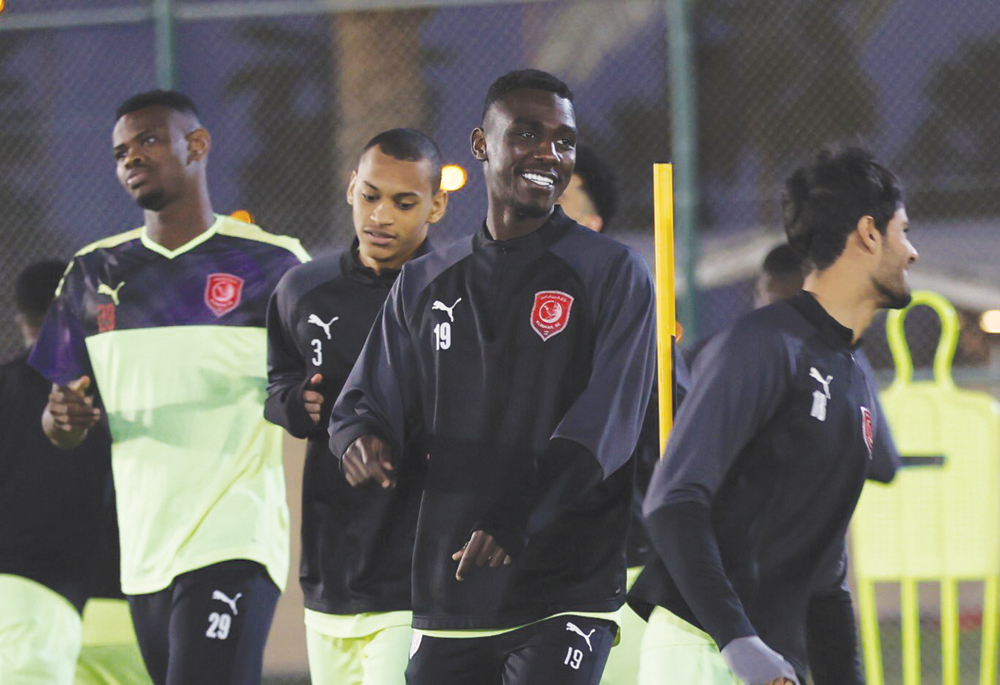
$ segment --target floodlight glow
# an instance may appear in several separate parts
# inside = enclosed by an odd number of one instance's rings
[[[449,164],[442,167],[441,172],[441,189],[448,192],[455,192],[463,188],[467,180],[467,173],[461,166],[453,164]]]
[[[989,310],[982,313],[980,320],[980,326],[983,331],[990,334],[1000,334],[1000,310]]]

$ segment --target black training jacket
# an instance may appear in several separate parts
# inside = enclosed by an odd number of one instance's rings
[[[565,611],[614,611],[624,602],[625,550],[635,462],[622,469],[636,444],[654,373],[654,293],[649,269],[637,252],[569,221],[558,207],[537,232],[507,241],[494,241],[484,226],[477,234],[406,264],[333,411],[330,428],[332,452],[340,457],[357,436],[374,432],[388,440],[396,455],[406,443],[428,463],[413,561],[414,627],[425,630],[505,629]],[[481,568],[461,583],[455,579],[457,563],[450,558],[477,528],[492,534],[516,561],[509,568]]]
[[[356,239],[352,248],[292,268],[283,276],[270,300],[267,318],[268,344],[268,395],[265,405],[265,418],[287,429],[293,436],[308,439],[303,482],[302,554],[300,565],[300,580],[308,609],[333,614],[350,614],[410,610],[411,561],[421,484],[420,461],[409,461],[396,490],[354,489],[348,484],[328,446],[327,426],[330,410],[356,360],[399,271],[383,271],[379,275],[358,262]],[[302,403],[302,390],[315,373],[323,374],[319,391],[325,397],[320,424],[313,424]],[[426,241],[417,253],[425,254],[428,248]]]
[[[807,669],[806,618],[810,599],[827,585],[842,553],[844,536],[867,473],[879,420],[874,399],[877,388],[866,364],[857,363],[851,331],[837,323],[808,292],[753,312],[709,344],[694,365],[692,389],[680,410],[664,459],[656,468],[643,509],[659,559],[649,565],[630,593],[630,602],[642,615],[658,604],[708,633],[721,648],[735,638],[756,634],[803,673]]]
[[[46,437],[40,424],[53,385],[28,364],[26,354],[0,366],[0,547],[0,574],[17,575],[38,582],[63,596],[81,612],[88,596],[119,596],[117,531],[111,475],[110,438],[105,424],[94,426],[80,446],[69,451],[56,447]]]

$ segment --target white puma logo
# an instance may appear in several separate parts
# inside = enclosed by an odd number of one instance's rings
[[[97,293],[108,295],[116,306],[120,305],[119,298],[119,292],[126,282],[122,281],[117,287],[113,289],[109,286],[103,283],[99,283],[97,289]]]
[[[824,392],[827,399],[831,398],[829,386],[833,379],[832,375],[827,376],[825,379],[815,367],[810,367],[810,376],[823,385]]]
[[[596,632],[596,628],[592,629],[588,634],[584,634],[580,628],[571,622],[567,622],[566,627],[566,631],[574,632],[583,638],[587,643],[589,651],[593,653],[593,650],[590,639],[592,635]]]
[[[320,327],[324,330],[327,340],[332,340],[330,329],[330,326],[335,322],[339,320],[339,317],[333,317],[328,323],[324,323],[316,314],[310,314],[307,323],[316,325]]]
[[[463,300],[460,296],[454,304],[449,307],[437,299],[432,305],[432,310],[444,311],[448,315],[451,322],[454,323],[454,318],[453,311],[457,304]]]
[[[212,599],[221,601],[229,605],[234,616],[238,615],[238,612],[236,603],[241,596],[242,598],[242,593],[236,594],[234,598],[231,599],[221,591],[215,590],[212,595]]]
[[[823,387],[823,391],[817,390],[813,391],[813,403],[811,409],[810,415],[820,421],[825,422],[827,411],[827,400],[831,399],[830,389],[829,387],[833,377],[832,375],[825,377],[814,367],[810,367],[810,377],[818,381]]]

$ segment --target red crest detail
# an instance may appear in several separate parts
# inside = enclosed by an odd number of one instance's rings
[[[865,442],[869,452],[869,458],[871,459],[873,455],[874,437],[873,423],[870,411],[866,407],[861,407],[863,435]]]
[[[205,293],[205,303],[217,317],[221,317],[236,308],[240,302],[244,280],[234,275],[223,273],[215,273],[208,276]]]
[[[535,294],[534,304],[531,315],[531,325],[534,331],[545,341],[549,338],[563,331],[567,325],[569,320],[574,297],[561,291],[542,291]]]
[[[112,303],[107,304],[97,304],[97,316],[98,332],[101,333],[115,330],[116,324],[116,306]]]

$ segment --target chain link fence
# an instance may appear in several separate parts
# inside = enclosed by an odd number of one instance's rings
[[[438,141],[447,160],[469,171],[469,183],[452,197],[446,220],[433,230],[441,243],[478,229],[485,212],[485,187],[467,143],[490,81],[508,70],[532,65],[562,75],[574,89],[582,140],[607,161],[617,175],[620,209],[612,224],[615,235],[652,255],[652,163],[672,159],[667,15],[663,1],[425,3],[423,8],[337,11],[336,3],[252,0],[239,3],[173,0],[175,86],[193,96],[213,137],[209,176],[214,205],[222,213],[246,208],[268,230],[297,236],[315,253],[344,245],[353,233],[344,197],[347,178],[364,143],[378,131],[395,126],[421,127]],[[1000,116],[1000,4],[981,0],[947,5],[926,0],[702,0],[692,3],[698,172],[698,331],[684,345],[718,331],[752,307],[753,279],[768,249],[781,240],[779,197],[782,179],[826,143],[863,143],[903,179],[920,264],[910,273],[914,285],[941,291],[959,307],[963,324],[956,362],[957,378],[997,393],[1000,370],[997,337],[979,329],[980,313],[1000,306]],[[11,358],[22,344],[13,326],[13,279],[34,259],[69,256],[87,242],[138,226],[143,220],[114,178],[110,139],[115,108],[131,94],[156,87],[158,51],[151,0],[10,0],[0,20],[0,358]],[[939,329],[932,316],[916,313],[906,321],[917,366],[929,367]],[[890,378],[892,366],[880,317],[868,334],[868,355],[883,378]],[[975,672],[977,659],[972,653],[964,670]],[[929,649],[928,683],[937,650]]]

